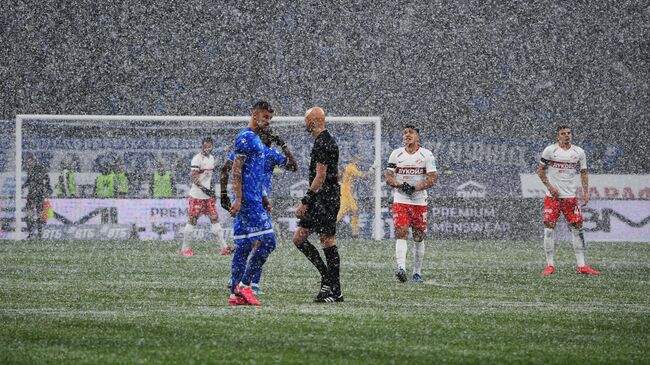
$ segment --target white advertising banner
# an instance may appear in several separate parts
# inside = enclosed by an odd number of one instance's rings
[[[650,202],[641,200],[632,201],[614,200],[593,200],[582,209],[584,219],[585,237],[588,241],[625,241],[650,242]]]
[[[49,219],[46,226],[45,239],[95,239],[112,238],[127,239],[125,229],[129,236],[135,232],[139,239],[149,240],[154,239],[175,239],[188,221],[188,199],[50,199],[55,215]],[[198,228],[195,232],[196,239],[212,239],[209,229],[209,220],[207,216],[202,216],[199,220]],[[218,206],[220,220],[225,227],[232,227],[232,220],[228,213]],[[98,230],[102,226],[113,227],[109,230]],[[232,230],[225,229],[228,235]]]
[[[590,199],[595,200],[601,199],[606,200],[614,200],[618,199],[631,200],[650,200],[650,175],[624,175],[602,174],[589,174],[589,191]],[[531,198],[538,197],[543,198],[545,194],[545,188],[537,174],[520,174],[522,196],[526,198]],[[580,184],[580,177],[578,173],[576,178],[579,196],[582,194]]]

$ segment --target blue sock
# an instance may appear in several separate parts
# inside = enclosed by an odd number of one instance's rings
[[[245,242],[237,245],[236,249],[233,255],[232,261],[231,274],[231,294],[234,294],[234,289],[239,283],[244,275],[247,265],[247,259],[249,255],[252,248],[252,242]]]
[[[252,284],[260,286],[259,285],[259,284],[261,280],[262,272],[264,270],[260,269],[257,273],[253,275],[253,277],[251,281]]]
[[[256,274],[261,273],[262,268],[267,259],[271,252],[275,249],[276,245],[275,235],[271,235],[266,237],[262,239],[260,245],[252,254],[248,262],[248,264],[241,280],[244,285],[250,285],[252,279]]]
[[[259,284],[261,280],[262,272],[263,271],[261,267],[260,270],[256,273],[253,275],[252,282],[254,284]],[[273,249],[268,253],[271,254],[275,247],[273,247]]]

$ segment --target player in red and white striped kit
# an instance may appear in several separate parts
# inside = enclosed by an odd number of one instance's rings
[[[232,251],[225,241],[224,231],[219,221],[215,200],[216,196],[214,190],[211,189],[211,183],[213,172],[215,168],[215,158],[211,153],[214,144],[212,138],[207,137],[202,140],[201,148],[201,152],[195,155],[191,162],[191,172],[190,176],[192,184],[189,194],[188,202],[189,206],[188,213],[189,218],[183,232],[183,241],[180,256],[193,256],[193,252],[190,247],[190,239],[195,229],[199,217],[203,214],[208,215],[211,223],[210,231],[216,236],[221,248],[222,255],[231,253]]]
[[[404,146],[393,151],[389,157],[386,174],[386,182],[389,186],[394,187],[394,202],[392,207],[393,221],[397,236],[395,252],[397,264],[396,276],[400,282],[407,282],[406,265],[407,243],[410,228],[412,229],[414,244],[414,261],[413,282],[422,282],[421,272],[425,249],[423,241],[427,226],[427,188],[431,187],[437,180],[436,163],[432,152],[419,145],[420,134],[418,129],[412,125],[405,125],[402,138]]]
[[[588,190],[589,190],[586,156],[583,149],[571,144],[572,132],[568,126],[558,126],[557,131],[557,143],[549,146],[544,149],[537,172],[541,180],[547,189],[544,204],[543,220],[544,224],[544,246],[548,265],[541,275],[550,275],[554,273],[555,269],[553,258],[555,241],[554,230],[560,213],[564,214],[573,236],[573,242],[577,263],[577,274],[597,275],[601,273],[585,265],[585,252],[586,248],[582,224],[583,219],[576,195],[577,187],[575,181],[576,172],[579,168],[583,193],[582,205],[586,205],[589,200]]]

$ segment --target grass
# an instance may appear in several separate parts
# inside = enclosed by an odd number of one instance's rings
[[[218,256],[214,245],[204,241],[193,244],[197,257],[186,258],[175,255],[177,245],[170,242],[0,242],[0,364],[46,364],[93,363],[335,364],[532,363],[646,363],[650,357],[650,245],[627,243],[591,243],[587,257],[591,265],[604,271],[604,275],[593,277],[575,275],[571,244],[562,244],[555,256],[558,272],[549,278],[538,276],[544,265],[541,242],[463,241],[437,242],[429,240],[425,262],[425,284],[399,283],[393,276],[394,242],[340,241],[345,303],[311,304],[318,285],[317,272],[289,242],[282,242],[265,267],[263,307],[228,307],[226,285],[231,257]]]

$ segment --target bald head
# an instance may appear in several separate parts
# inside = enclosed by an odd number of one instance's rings
[[[309,132],[318,131],[324,129],[325,123],[325,111],[320,107],[316,106],[307,110],[305,114],[305,127]]]

